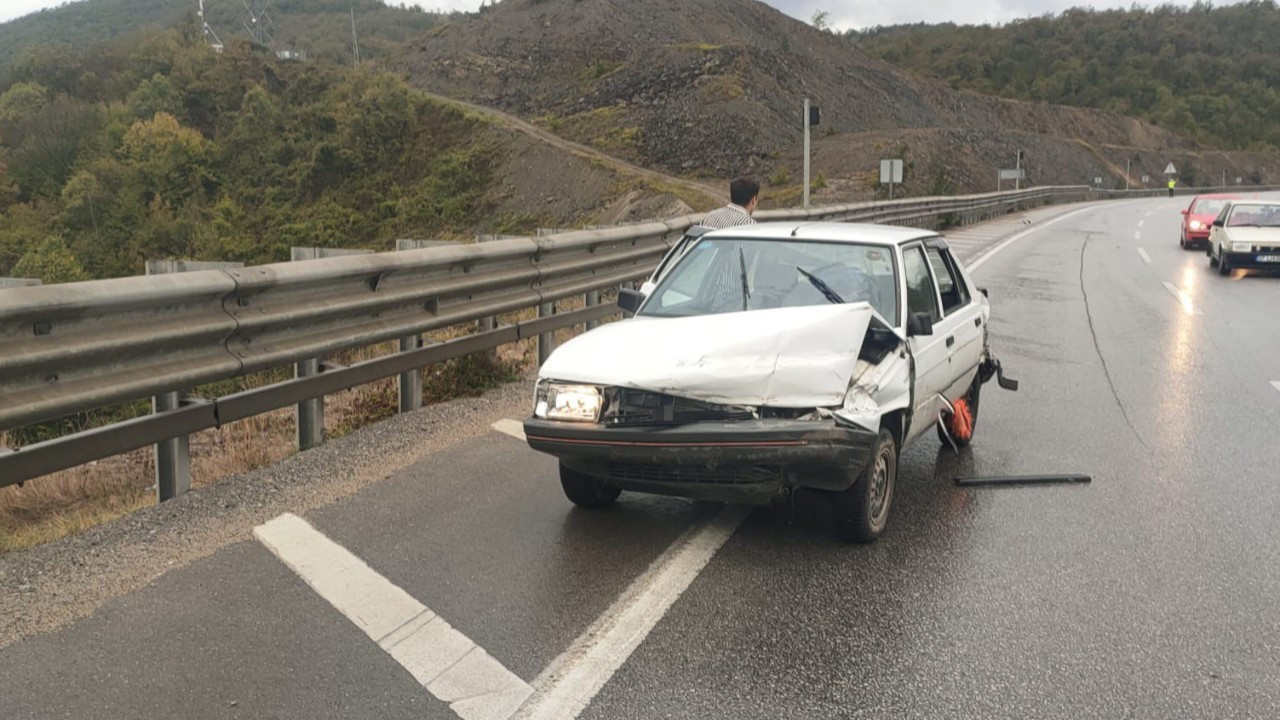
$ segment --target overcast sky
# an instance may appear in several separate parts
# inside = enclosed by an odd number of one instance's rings
[[[964,2],[940,2],[936,0],[764,0],[770,4],[796,17],[808,21],[818,9],[828,12],[833,25],[839,28],[863,28],[879,25],[917,22],[1000,23],[1019,18],[1060,11],[1074,6],[1087,5],[1097,8],[1128,7],[1132,0],[968,0]],[[0,23],[43,8],[59,6],[65,0],[0,0]],[[482,0],[406,0],[406,4],[416,4],[428,9],[474,11]],[[1174,5],[1190,5],[1192,0],[1171,0]],[[206,0],[207,3],[235,1],[239,5],[238,0]],[[1217,5],[1231,3],[1218,0]]]

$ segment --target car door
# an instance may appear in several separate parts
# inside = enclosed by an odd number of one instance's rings
[[[941,335],[948,352],[948,367],[946,384],[940,391],[947,399],[953,401],[964,395],[976,372],[982,356],[984,328],[981,310],[945,242],[941,238],[926,242],[925,248],[941,301],[942,320],[935,324],[935,334]]]
[[[912,398],[913,406],[913,418],[903,446],[907,445],[932,425],[940,410],[940,403],[936,397],[950,384],[949,353],[943,328],[936,325],[930,335],[910,335],[907,342],[914,361],[915,379]],[[939,297],[923,244],[916,242],[902,248],[906,315],[908,319],[915,313],[927,313],[935,324],[943,321]]]

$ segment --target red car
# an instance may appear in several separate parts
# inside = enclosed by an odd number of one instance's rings
[[[1235,195],[1218,194],[1196,196],[1189,207],[1181,211],[1183,218],[1179,245],[1184,249],[1190,249],[1200,246],[1207,247],[1211,227],[1213,222],[1228,200],[1240,199]]]

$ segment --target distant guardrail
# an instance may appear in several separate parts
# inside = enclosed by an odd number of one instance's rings
[[[181,494],[189,485],[189,457],[184,458],[187,435],[290,405],[299,406],[300,448],[317,443],[313,420],[303,416],[325,395],[399,374],[402,388],[419,388],[421,367],[541,335],[539,357],[545,357],[555,329],[596,322],[619,311],[598,304],[600,291],[645,278],[667,250],[701,215],[691,215],[661,222],[478,243],[172,275],[157,275],[0,290],[0,431],[144,398],[170,398],[148,415],[0,453],[0,488],[155,443],[157,450],[157,484],[161,500]],[[1103,195],[1083,185],[948,197],[933,197],[756,212],[758,220],[870,222],[934,227],[943,221],[959,225],[1043,205],[1083,201]],[[295,379],[210,400],[180,397],[197,386],[291,364],[298,366]],[[316,366],[315,359],[332,352],[400,340],[400,352],[347,367]],[[423,346],[419,339],[424,332],[475,323],[478,331],[451,341]],[[495,327],[489,318],[537,307],[537,318]],[[582,295],[587,301],[583,309],[556,314],[555,302]],[[402,394],[401,410],[415,410],[421,400]]]

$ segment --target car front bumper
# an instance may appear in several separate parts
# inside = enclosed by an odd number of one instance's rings
[[[1230,268],[1244,268],[1267,269],[1280,271],[1280,248],[1274,249],[1263,249],[1256,252],[1239,253],[1235,252],[1224,252],[1223,257]]]
[[[559,458],[565,466],[626,490],[718,501],[766,504],[784,499],[790,490],[799,487],[841,491],[853,484],[873,451],[878,435],[865,429],[841,426],[831,419],[813,421],[768,419],[733,422],[700,422],[676,426],[610,427],[593,424],[548,421],[534,418],[523,423],[529,446]]]

